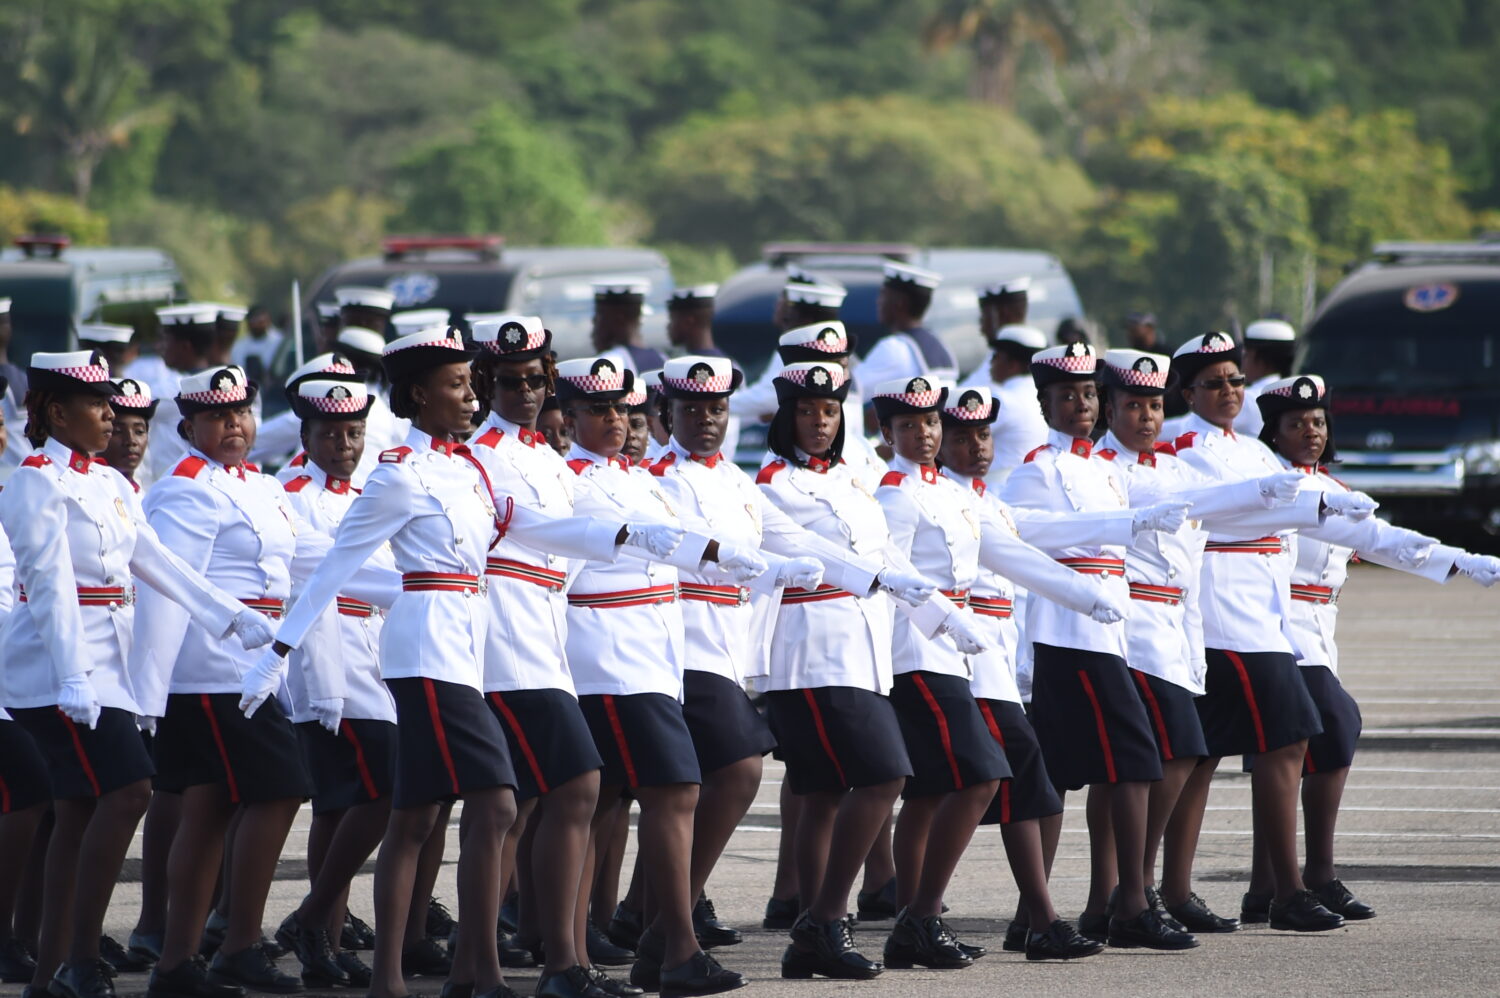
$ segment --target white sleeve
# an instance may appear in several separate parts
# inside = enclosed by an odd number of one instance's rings
[[[84,653],[82,618],[67,533],[69,500],[53,478],[44,470],[21,468],[0,495],[0,518],[14,550],[16,582],[25,589],[30,612],[49,655],[58,685],[70,677],[88,674],[92,670],[88,654]]]
[[[137,541],[130,560],[132,574],[188,612],[193,622],[218,639],[222,639],[228,635],[234,617],[245,608],[242,603],[210,583],[163,543],[154,529],[136,509]]]
[[[758,497],[763,533],[763,549],[787,558],[806,556],[818,559],[824,566],[824,583],[835,586],[860,597],[868,596],[875,589],[875,580],[881,567],[878,563],[859,558],[851,552],[803,528],[766,497],[762,490]]]
[[[1133,539],[1133,523],[1134,513],[1133,509],[1107,510],[1088,512],[1063,512],[1039,509],[1015,508],[1011,512],[1021,539],[1036,548],[1051,549],[1080,545],[1106,545],[1129,546]]]
[[[1303,528],[1299,532],[1321,541],[1353,549],[1362,560],[1415,575],[1442,584],[1452,576],[1455,558],[1463,551],[1442,544],[1436,539],[1407,529],[1394,526],[1373,516],[1355,523],[1342,516],[1328,517],[1320,526]],[[1411,542],[1422,543],[1422,563],[1415,566],[1404,564],[1398,558],[1399,549]]]
[[[1000,574],[1021,586],[1059,604],[1082,613],[1090,613],[1096,601],[1097,585],[1086,577],[1060,564],[1052,558],[1015,535],[994,509],[975,504],[980,518],[981,528],[980,562],[987,568]]]
[[[876,343],[864,360],[860,362],[855,370],[855,376],[866,392],[883,382],[907,376],[914,376],[921,371],[921,366],[913,360],[909,337],[896,333],[890,333]]]

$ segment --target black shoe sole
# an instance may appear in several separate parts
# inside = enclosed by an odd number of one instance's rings
[[[814,954],[800,949],[793,945],[788,947],[782,958],[780,975],[784,979],[810,979],[817,975],[831,979],[854,980],[871,980],[881,975],[883,968],[879,968],[868,971],[862,971],[836,963],[826,963]]]
[[[1185,945],[1165,945],[1153,941],[1149,942],[1111,935],[1106,944],[1112,948],[1143,948],[1166,952],[1177,952],[1197,948],[1202,944],[1195,940]]]
[[[337,988],[347,988],[355,986],[346,973],[339,978],[332,978],[321,972],[303,970],[300,975],[302,983],[305,987],[322,989]]]
[[[288,978],[290,983],[284,984],[250,984],[227,976],[221,973],[210,970],[208,974],[208,983],[223,987],[227,986],[238,987],[248,991],[278,994],[293,994],[300,993],[303,989],[301,983],[294,978]]]
[[[662,998],[695,998],[695,996],[702,996],[725,993],[746,987],[750,981],[740,977],[737,981],[719,986],[711,986],[699,988],[662,988],[660,992]]]
[[[966,969],[973,966],[973,960],[967,960],[963,962],[929,960],[918,955],[893,954],[888,950],[883,953],[883,963],[886,969],[909,970],[918,967],[936,970],[951,970]]]
[[[1316,932],[1333,931],[1344,927],[1345,923],[1341,920],[1337,923],[1333,923],[1317,925],[1297,925],[1270,919],[1269,924],[1271,929],[1279,931],[1310,932]]]

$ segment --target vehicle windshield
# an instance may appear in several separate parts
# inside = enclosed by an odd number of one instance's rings
[[[1317,321],[1304,342],[1297,369],[1323,375],[1341,391],[1379,391],[1403,394],[1440,391],[1460,391],[1500,387],[1499,326],[1492,310],[1472,299],[1440,312],[1416,313],[1398,303],[1353,301]]]

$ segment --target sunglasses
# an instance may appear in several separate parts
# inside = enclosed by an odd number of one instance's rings
[[[513,392],[525,390],[537,391],[546,388],[549,380],[545,374],[531,374],[523,376],[495,375],[495,383],[503,390]]]
[[[616,403],[596,402],[576,407],[588,412],[596,417],[603,418],[613,414],[628,418],[630,411],[630,406],[622,402]]]
[[[1214,392],[1223,390],[1227,386],[1237,388],[1241,388],[1245,386],[1248,380],[1244,374],[1210,379],[1196,383],[1192,387]]]

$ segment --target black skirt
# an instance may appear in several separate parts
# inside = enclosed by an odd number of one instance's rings
[[[630,789],[702,782],[691,736],[683,717],[682,706],[675,698],[656,693],[626,695],[601,694],[581,696],[579,702],[603,763],[601,779],[603,786],[618,786]]]
[[[1091,784],[1161,780],[1161,764],[1149,720],[1122,658],[1109,654],[1035,643],[1031,718],[1052,780],[1059,790],[1075,790]]]
[[[25,727],[13,720],[0,722],[0,815],[17,813],[52,799],[52,794],[48,762]]]
[[[267,699],[250,719],[239,710],[240,693],[182,693],[169,695],[165,714],[159,721],[154,746],[158,785],[163,791],[180,793],[193,786],[218,783],[225,788],[232,803],[251,803],[288,798],[308,798],[315,792],[294,727],[275,698]]]
[[[1210,756],[1266,753],[1315,735],[1323,729],[1318,711],[1292,654],[1239,652],[1209,648],[1206,652],[1207,667],[1206,692],[1196,703]]]
[[[516,795],[519,800],[529,800],[547,793],[581,774],[602,768],[603,763],[577,699],[563,689],[541,689],[486,693],[486,700],[504,731],[516,770]]]
[[[896,674],[889,699],[896,712],[913,771],[902,793],[905,798],[947,793],[1012,775],[1003,750],[986,726],[966,678],[923,671]]]
[[[1362,728],[1362,716],[1356,701],[1327,666],[1299,666],[1301,676],[1318,710],[1323,726],[1321,733],[1310,738],[1304,768],[1305,773],[1326,773],[1349,767],[1352,763]]]
[[[700,770],[706,774],[746,758],[765,755],[775,747],[776,741],[767,722],[754,707],[743,690],[730,679],[711,673],[689,669],[684,672],[684,692],[683,715],[692,738]]]
[[[1149,717],[1161,760],[1167,762],[1179,759],[1194,759],[1206,757],[1208,752],[1201,721],[1195,703],[1197,698],[1185,688],[1132,668],[1130,674]]]
[[[786,764],[786,778],[793,793],[803,795],[818,792],[836,792],[911,777],[913,769],[894,707],[887,698],[870,690],[848,687],[822,687],[767,692],[768,718]]]
[[[316,722],[302,722],[296,727],[315,789],[311,804],[314,814],[331,813],[382,799],[392,794],[396,767],[397,725],[386,721],[367,719],[342,719],[337,735],[329,732]]]
[[[504,733],[480,692],[470,686],[420,676],[385,680],[395,702],[398,716],[397,763],[392,805],[398,809],[415,808],[460,797],[467,793],[504,786],[515,787],[517,782]]]
[[[1035,733],[1021,705],[1010,701],[981,699],[977,703],[990,735],[1003,750],[1012,771],[1012,777],[1003,781],[981,822],[985,824],[1005,824],[1051,816],[1062,812],[1063,804],[1049,777]]]

